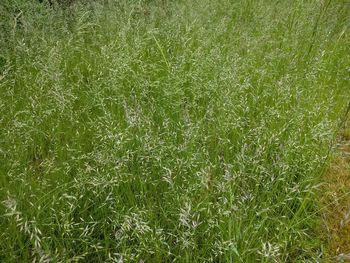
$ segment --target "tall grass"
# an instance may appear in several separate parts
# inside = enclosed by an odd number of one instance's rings
[[[0,262],[9,262],[313,262],[324,259],[323,246],[315,233],[318,226],[316,192],[340,118],[350,94],[349,76],[350,46],[349,30],[350,5],[342,1],[208,1],[115,1],[77,2],[64,8],[33,1],[5,0],[0,5],[0,129]]]

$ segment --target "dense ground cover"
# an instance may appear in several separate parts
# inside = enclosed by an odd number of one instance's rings
[[[336,152],[333,154],[331,163],[323,178],[324,185],[320,189],[322,192],[322,196],[320,199],[322,212],[323,228],[323,235],[324,241],[327,245],[325,250],[327,262],[342,262],[347,262],[350,258],[350,242],[349,238],[350,232],[350,180],[350,120],[348,117],[348,121],[344,123],[339,134],[336,145]]]
[[[324,259],[324,246],[317,234],[318,222],[317,190],[349,95],[349,62],[350,46],[349,29],[350,5],[342,1],[208,1],[100,1],[57,6],[32,1],[4,0],[0,5],[0,262],[169,262],[313,262]]]

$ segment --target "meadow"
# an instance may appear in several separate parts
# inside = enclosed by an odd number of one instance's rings
[[[329,164],[338,132],[345,120],[350,94],[350,5],[348,1],[260,0],[178,0],[56,1],[1,0],[0,6],[0,262],[286,262],[334,262],[327,253],[327,244],[321,236],[322,228],[321,212],[325,205],[319,203],[323,175]]]

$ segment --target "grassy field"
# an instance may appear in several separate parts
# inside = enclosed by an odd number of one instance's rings
[[[321,262],[327,259],[327,242],[318,234],[321,227],[319,189],[350,94],[350,3],[346,1],[208,0],[185,1],[155,0],[75,2],[71,4],[53,5],[27,0],[0,0],[0,262]]]

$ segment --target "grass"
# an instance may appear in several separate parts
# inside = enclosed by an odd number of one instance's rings
[[[350,5],[343,1],[157,1],[98,1],[60,6],[22,0],[4,0],[0,7],[0,76],[0,262],[313,262],[323,260],[327,250],[317,230],[320,226],[319,209],[315,201],[339,122],[349,99],[349,62],[350,46],[349,29]]]
[[[321,206],[323,207],[322,216],[324,223],[324,234],[325,243],[327,244],[326,255],[327,262],[331,262],[337,260],[341,262],[345,260],[349,260],[350,243],[348,238],[350,233],[349,217],[350,189],[349,178],[350,180],[350,139],[347,135],[349,131],[349,124],[345,123],[344,127],[342,127],[337,144],[337,151],[331,162],[330,166],[325,174],[324,179],[325,183],[321,190],[322,190]]]

